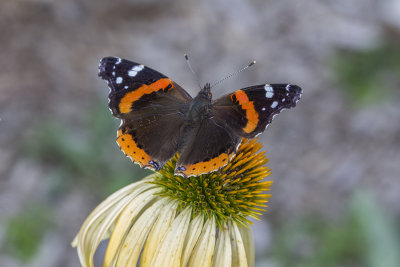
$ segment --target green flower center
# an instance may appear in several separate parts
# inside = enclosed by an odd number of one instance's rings
[[[270,170],[264,166],[268,161],[263,152],[259,153],[261,145],[256,139],[250,140],[244,139],[235,156],[227,166],[215,172],[198,176],[193,176],[186,178],[174,175],[174,172],[177,161],[177,157],[175,157],[166,164],[153,183],[162,187],[164,189],[159,195],[175,199],[179,201],[179,209],[182,209],[189,205],[192,206],[192,217],[202,214],[208,217],[215,216],[217,222],[220,226],[225,222],[230,219],[241,225],[246,225],[251,222],[246,218],[250,216],[257,219],[261,215],[260,211],[265,211],[270,194],[263,193],[268,190],[273,181],[262,182],[262,179],[270,174]]]

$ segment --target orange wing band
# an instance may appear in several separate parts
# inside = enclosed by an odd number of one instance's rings
[[[197,176],[205,173],[209,173],[217,170],[223,167],[228,164],[228,163],[232,158],[235,154],[236,153],[232,153],[228,155],[227,153],[223,153],[218,156],[209,160],[210,161],[201,162],[193,164],[185,165],[184,165],[177,167],[176,172],[177,174],[181,174],[187,177],[190,176]]]
[[[167,78],[162,78],[153,83],[149,85],[144,84],[136,90],[133,91],[126,94],[121,100],[119,104],[119,109],[121,113],[129,113],[131,110],[132,104],[146,94],[150,94],[158,91],[163,90],[169,86],[170,85],[171,86],[169,90],[173,88],[174,86],[172,80],[171,80]]]
[[[258,114],[255,109],[253,101],[250,101],[246,93],[242,90],[237,90],[234,94],[242,109],[245,110],[246,114],[247,122],[246,127],[242,128],[244,132],[249,133],[250,133],[255,130],[259,121],[259,117]]]
[[[139,148],[136,143],[133,139],[131,135],[127,134],[125,134],[120,130],[118,130],[118,133],[117,142],[120,148],[129,158],[136,163],[137,163],[143,168],[147,168],[154,169],[154,167],[151,162],[152,162],[152,157],[146,153],[143,149]]]

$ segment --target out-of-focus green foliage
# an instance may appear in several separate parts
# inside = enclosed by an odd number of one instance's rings
[[[338,86],[343,89],[351,102],[357,106],[363,106],[382,101],[388,98],[391,91],[399,88],[400,84],[400,48],[399,44],[387,42],[380,45],[371,50],[359,51],[341,50],[336,53],[333,58],[333,72],[336,76],[338,82]]]
[[[35,205],[31,204],[22,211],[23,212],[6,219],[5,230],[5,237],[4,244],[7,245],[3,248],[8,253],[24,261],[27,261],[34,256],[38,249],[41,245],[41,241],[52,222],[51,221],[51,213],[47,207],[40,205]]]
[[[400,266],[400,230],[399,226],[394,224],[394,218],[391,218],[374,200],[369,194],[360,192],[355,195],[351,204],[352,206],[352,211],[362,232],[365,233],[364,254],[369,266],[375,267],[379,267],[383,266],[388,267],[396,267]]]
[[[313,216],[309,216],[301,219],[284,224],[276,234],[271,256],[278,264],[278,266],[305,266],[309,267],[330,266],[350,266],[393,267],[400,266],[400,256],[398,252],[400,251],[399,236],[398,230],[391,223],[392,219],[382,214],[380,209],[370,196],[364,193],[359,193],[354,196],[352,201],[349,205],[347,216],[339,221],[330,221]]]
[[[119,149],[115,141],[117,128],[119,122],[110,115],[103,102],[90,111],[88,111],[88,115],[80,125],[70,125],[66,122],[50,119],[43,119],[41,124],[31,131],[23,146],[23,153],[31,156],[45,166],[49,167],[49,177],[46,178],[53,187],[54,193],[57,194],[73,186],[90,188],[91,194],[97,194],[101,197],[106,196],[125,185],[140,179],[149,173],[131,162]]]

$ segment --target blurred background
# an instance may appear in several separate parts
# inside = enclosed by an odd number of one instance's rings
[[[172,0],[161,1],[151,0],[96,0],[2,0],[0,6],[0,266],[79,266],[76,250],[70,247],[70,242],[91,210],[111,193],[149,173],[140,169],[120,152],[115,142],[116,132],[119,122],[112,117],[107,106],[108,86],[97,76],[98,60],[105,56],[118,56],[145,64],[167,75],[194,95],[198,87],[184,60],[183,54],[188,53],[202,83],[216,81],[256,59],[257,65],[215,87],[214,97],[254,84],[291,82],[303,87],[303,96],[295,109],[281,113],[260,138],[267,153],[274,183],[269,211],[253,227],[256,245],[256,266],[400,266],[400,24],[400,2],[396,0],[283,0],[279,1],[215,0],[196,1]]]

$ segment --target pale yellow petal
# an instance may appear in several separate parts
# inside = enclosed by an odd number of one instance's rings
[[[99,244],[107,235],[109,229],[114,223],[122,209],[129,203],[135,193],[143,191],[153,186],[143,182],[137,182],[126,187],[116,192],[99,205],[89,216],[85,221],[80,230],[77,237],[77,250],[82,266],[86,266],[93,267],[93,256]]]
[[[214,216],[211,216],[211,218],[207,220],[203,228],[202,232],[189,260],[188,266],[193,267],[206,267],[210,266],[213,255],[215,245],[216,233],[216,224]]]
[[[136,182],[122,188],[114,193],[108,197],[97,206],[86,219],[82,225],[81,230],[86,226],[91,224],[95,221],[99,219],[104,213],[109,212],[111,207],[117,203],[120,200],[130,194],[135,190],[143,186],[150,186],[145,182],[153,180],[156,174],[152,174],[144,178],[140,181]],[[74,239],[71,244],[75,248],[78,244],[78,238],[79,232]]]
[[[234,222],[230,222],[230,228],[229,230],[232,248],[232,266],[235,267],[246,267],[247,265],[247,261],[246,254],[242,238],[238,227],[236,223]]]
[[[191,209],[192,208],[188,207],[177,216],[174,220],[157,249],[153,259],[151,262],[150,266],[154,266],[179,267],[180,265],[182,250],[187,231],[189,227],[189,223],[191,218]]]
[[[116,266],[136,266],[139,256],[147,237],[150,230],[156,220],[162,209],[169,200],[165,198],[162,198],[154,203],[147,209],[144,211],[133,225],[126,237],[121,247],[119,254],[115,258],[117,262]],[[108,264],[105,262],[104,266],[114,266],[114,263]]]
[[[202,231],[204,222],[204,216],[200,215],[194,218],[190,223],[189,229],[184,243],[184,249],[182,255],[181,267],[187,266],[186,265],[191,255],[193,249]]]
[[[245,250],[247,259],[247,263],[249,267],[253,267],[255,264],[255,252],[253,234],[251,229],[249,225],[249,227],[239,227],[239,228],[244,245]]]
[[[153,188],[136,195],[124,209],[120,214],[117,221],[110,239],[106,252],[103,266],[110,266],[112,262],[114,257],[118,252],[124,242],[126,236],[143,208],[151,202],[156,198],[155,193],[159,192],[160,188]]]
[[[176,214],[176,210],[178,203],[177,201],[172,201],[165,206],[164,206],[161,212],[153,226],[147,239],[145,243],[140,262],[140,266],[146,267],[150,265],[151,260],[153,259],[156,252],[157,248],[164,236],[167,231],[171,225],[174,219]]]
[[[216,246],[212,262],[212,266],[215,267],[231,267],[232,259],[232,253],[230,239],[229,230],[228,232],[228,227],[225,222],[221,230],[219,230],[217,239]]]
[[[132,192],[134,189],[141,186],[145,183],[141,181],[140,182],[136,182],[129,185],[117,191],[108,197],[96,207],[86,219],[83,224],[81,228],[81,230],[88,225],[92,224],[94,220],[95,221],[100,219],[98,218],[100,217],[105,213],[110,211],[110,207],[111,207],[121,199]],[[80,233],[78,232],[71,244],[75,248],[78,244],[78,236]]]

